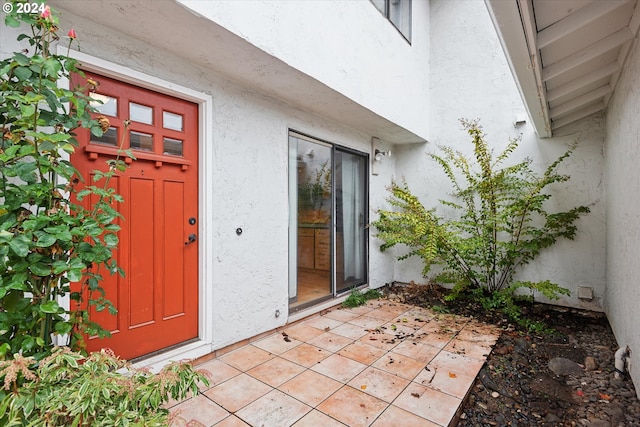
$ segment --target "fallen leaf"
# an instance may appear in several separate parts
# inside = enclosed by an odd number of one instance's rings
[[[611,398],[610,396],[606,394],[600,393],[599,396],[600,399],[606,400],[610,400]]]
[[[457,378],[457,375],[455,373],[451,372],[448,373],[450,374],[448,374],[450,378]]]
[[[578,396],[584,396],[584,394],[582,390],[577,390],[576,392]]]
[[[326,332],[329,332],[330,330],[330,326],[329,328],[328,326],[324,328],[325,333]]]
[[[366,390],[367,386],[368,385],[362,385],[361,388],[362,390]]]
[[[398,327],[394,324],[392,324],[391,327],[392,330],[396,330],[397,328]]]
[[[420,398],[420,395],[417,393],[411,393],[411,397],[412,396],[416,398]]]

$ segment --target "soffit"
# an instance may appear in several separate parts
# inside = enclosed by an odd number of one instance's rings
[[[530,116],[540,136],[549,137],[564,127],[593,114],[604,114],[640,24],[640,14],[637,0],[485,0]]]

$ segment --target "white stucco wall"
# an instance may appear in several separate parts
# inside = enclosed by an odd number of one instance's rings
[[[640,264],[637,260],[640,256],[640,174],[637,167],[640,162],[640,121],[640,100],[637,95],[640,88],[640,45],[636,39],[609,105],[606,118],[606,151],[607,227],[607,288],[605,308],[611,325],[620,346],[624,347],[629,346],[631,353],[631,376],[638,391],[640,383],[640,335],[637,317],[640,304]]]
[[[288,130],[293,129],[327,141],[367,153],[371,150],[371,136],[293,107],[222,77],[214,71],[188,62],[172,54],[64,10],[60,28],[75,28],[84,54],[213,96],[213,127],[205,131],[212,133],[213,147],[207,147],[212,153],[210,162],[200,163],[201,184],[211,182],[212,186],[204,189],[210,198],[210,204],[201,207],[200,222],[206,222],[211,232],[200,238],[201,245],[210,245],[210,257],[201,261],[201,270],[205,268],[212,281],[202,284],[213,293],[212,322],[213,349],[217,349],[283,325],[287,321],[288,303]],[[371,286],[378,287],[391,280],[393,259],[373,250],[370,256]],[[384,196],[384,182],[389,182],[390,170],[388,166],[381,168],[381,175],[372,178],[370,200],[371,210]],[[4,40],[15,40],[16,31],[2,27],[0,46],[11,46]],[[234,230],[240,226],[244,233],[239,237]],[[283,314],[276,319],[275,310]]]
[[[428,143],[398,149],[396,178],[405,177],[409,185],[427,207],[439,206],[438,200],[448,198],[449,182],[436,164],[427,158],[427,153],[438,152],[438,145],[450,146],[472,155],[472,145],[458,120],[479,118],[489,141],[498,153],[508,142],[508,138],[522,134],[522,143],[513,156],[513,163],[530,156],[540,173],[573,143],[578,142],[577,148],[560,170],[572,177],[565,187],[554,187],[555,195],[548,206],[550,211],[565,210],[580,204],[591,205],[591,213],[577,222],[578,232],[575,241],[559,241],[557,245],[544,251],[536,261],[525,267],[517,278],[534,281],[548,279],[571,290],[572,295],[556,302],[560,304],[601,310],[605,289],[605,258],[604,195],[602,181],[603,152],[602,154],[603,135],[601,119],[586,120],[571,130],[569,136],[540,140],[528,123],[514,128],[514,118],[525,110],[484,3],[483,1],[432,1],[431,16],[431,41],[430,98],[432,103],[429,124]],[[422,265],[418,258],[396,263],[395,278],[400,281],[426,281],[421,276]],[[579,301],[576,294],[578,286],[593,287],[595,300],[590,303]]]
[[[307,0],[303,2],[296,0],[273,1],[269,0],[229,0],[210,2],[194,0],[178,0],[184,5],[196,13],[220,25],[258,48],[337,91],[374,112],[422,136],[427,132],[426,114],[429,108],[428,81],[424,78],[429,56],[428,36],[429,2],[425,0],[414,0],[412,7],[412,43],[407,42],[394,26],[368,1],[337,0],[329,2],[321,0]]]

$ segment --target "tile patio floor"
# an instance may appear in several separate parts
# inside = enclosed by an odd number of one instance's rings
[[[192,398],[173,405],[170,410],[174,416],[172,426],[213,426],[298,427],[371,426],[375,427],[450,426],[455,422],[458,409],[500,333],[495,327],[480,323],[473,319],[446,314],[437,314],[427,309],[375,299],[364,306],[351,309],[334,309],[296,322],[197,366],[211,373],[211,385]]]

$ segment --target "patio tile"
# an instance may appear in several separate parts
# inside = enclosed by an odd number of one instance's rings
[[[209,381],[210,384],[208,388],[213,387],[227,380],[240,374],[242,372],[237,369],[227,364],[222,362],[218,359],[213,359],[201,365],[198,365],[196,369],[208,371]]]
[[[347,322],[361,315],[349,309],[334,309],[322,315],[325,317],[343,322]]]
[[[393,348],[393,352],[406,356],[424,363],[425,365],[431,361],[441,350],[441,349],[424,343],[406,340],[402,342]]]
[[[429,368],[434,367],[438,369],[447,369],[453,372],[462,374],[467,376],[474,377],[478,374],[484,363],[484,361],[442,350],[429,364]]]
[[[389,334],[377,332],[368,333],[358,340],[364,343],[384,350],[389,351],[395,347],[399,343],[398,339],[394,336]]]
[[[364,315],[374,309],[368,305],[363,305],[357,307],[349,308],[349,311],[358,315]]]
[[[306,370],[300,374],[279,387],[278,389],[291,396],[312,407],[316,406],[344,385],[335,380],[316,372],[310,370]]]
[[[346,323],[332,330],[333,333],[355,340],[367,334],[365,328],[355,325],[348,323]]]
[[[302,343],[301,341],[288,337],[288,342],[285,338],[279,331],[265,338],[252,343],[252,345],[275,355],[279,355],[293,348]]]
[[[402,391],[409,383],[410,381],[384,371],[370,366],[347,384],[356,389],[364,392],[387,402],[392,402]]]
[[[305,368],[297,364],[280,357],[276,357],[248,371],[247,374],[273,387],[277,387],[292,378],[296,375],[302,372]]]
[[[395,319],[398,315],[402,313],[403,311],[398,312],[398,310],[391,310],[384,308],[378,308],[380,309],[375,309],[367,313],[367,317],[378,319],[385,322],[388,322]]]
[[[271,353],[251,345],[247,345],[224,355],[218,359],[219,360],[233,367],[242,371],[246,371],[274,357]]]
[[[381,328],[385,333],[394,335],[395,336],[406,336],[414,334],[417,330],[421,328],[413,328],[404,324],[400,320],[400,322],[396,321],[392,321],[384,324]]]
[[[392,405],[391,404],[383,413],[372,425],[372,427],[397,427],[401,425],[403,427],[442,427],[422,417],[421,417]]]
[[[284,331],[289,337],[290,339],[294,339],[305,342],[315,337],[324,333],[325,331],[321,329],[309,326],[303,323],[298,323],[286,328],[285,327]]]
[[[344,427],[346,425],[316,410],[313,410],[310,412],[292,426],[295,427]]]
[[[306,367],[310,367],[316,364],[330,355],[331,353],[318,347],[305,343],[304,343],[282,354],[281,357],[290,361]]]
[[[245,374],[241,374],[203,393],[206,395],[206,396],[228,411],[233,413],[237,411],[253,401],[269,392],[273,388]]]
[[[302,322],[304,324],[321,330],[325,332],[329,330],[333,329],[343,324],[345,322],[337,320],[324,316],[314,316],[309,319]]]
[[[373,330],[380,326],[385,322],[380,319],[371,317],[364,315],[351,320],[348,323],[365,328],[363,329]]]
[[[346,383],[352,379],[368,366],[361,363],[336,354],[334,354],[310,368],[316,372],[323,374],[339,382]]]
[[[309,344],[319,347],[330,352],[336,352],[340,350],[349,344],[353,342],[353,340],[349,338],[329,332],[327,332],[308,341],[308,345]]]
[[[231,415],[219,423],[214,425],[214,427],[249,427],[249,425],[235,416],[236,415]]]
[[[381,357],[386,353],[385,350],[376,347],[359,341],[356,341],[340,350],[337,354],[359,362],[370,365]]]
[[[312,408],[283,393],[277,389],[272,391],[253,402],[236,413],[237,416],[249,424],[255,426],[290,426],[312,409]]]
[[[385,371],[402,377],[409,380],[414,379],[419,372],[424,369],[425,363],[397,353],[390,352],[378,359],[372,366],[376,367]]]
[[[442,330],[430,323],[426,326],[416,331],[411,339],[414,341],[423,343],[442,349],[456,336],[455,332],[444,330]]]
[[[462,399],[465,397],[468,391],[475,381],[475,377],[468,376],[445,369],[430,368],[430,371],[423,370],[414,380],[414,382],[424,385],[435,390],[441,391],[455,397]]]
[[[188,400],[182,402],[173,408],[171,412],[175,414],[187,423],[186,425],[192,425],[194,421],[206,426],[210,426],[222,420],[230,414],[218,405],[202,395],[198,395]],[[173,423],[176,425],[181,425],[177,423]]]
[[[376,418],[382,413],[387,406],[387,403],[374,397],[346,385],[319,405],[317,409],[333,418],[342,422],[351,427],[363,427],[371,425]]]
[[[476,359],[484,361],[491,351],[493,347],[481,343],[462,340],[456,338],[450,341],[444,348],[444,350]]]
[[[442,426],[448,426],[461,403],[461,399],[456,398],[446,394],[412,382],[400,395],[394,402],[394,405],[398,407]]]

